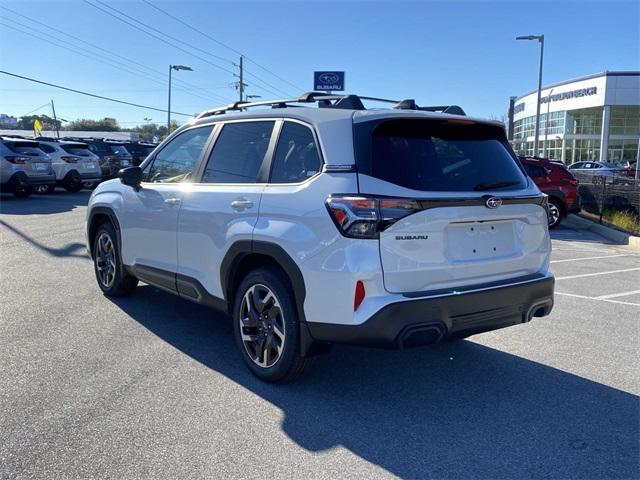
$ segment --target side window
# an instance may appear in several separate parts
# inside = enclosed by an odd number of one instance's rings
[[[275,121],[256,121],[254,122],[245,122],[229,123],[224,125],[220,134],[217,139],[202,178],[202,183],[255,183],[267,151]]]
[[[194,128],[186,131],[176,137],[161,150],[150,165],[147,173],[145,177],[147,182],[158,183],[170,183],[187,182],[191,180],[191,176],[194,171],[199,158],[213,128],[211,125],[206,127]]]
[[[286,121],[283,126],[277,145],[272,167],[270,183],[294,183],[303,181],[314,175],[320,170],[321,162],[314,136],[310,128],[295,122]]]

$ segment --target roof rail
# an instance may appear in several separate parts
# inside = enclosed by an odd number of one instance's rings
[[[304,103],[318,103],[318,107],[323,108],[349,109],[356,110],[366,110],[361,100],[389,103],[394,104],[393,108],[407,110],[437,111],[458,115],[466,115],[464,111],[460,107],[455,105],[447,106],[433,106],[419,107],[413,99],[395,100],[375,97],[361,96],[350,94],[334,94],[319,92],[307,92],[296,98],[266,100],[253,102],[243,102],[239,101],[223,106],[204,111],[195,116],[195,120],[215,115],[221,115],[231,111],[241,111],[251,107],[266,106],[270,106],[273,108],[285,108],[299,106],[293,104]]]

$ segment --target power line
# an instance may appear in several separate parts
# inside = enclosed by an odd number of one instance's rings
[[[205,37],[219,45],[239,55],[241,55],[250,62],[276,78],[301,91],[305,90],[276,74],[269,69],[263,66],[243,53],[220,41],[208,34],[179,18],[152,3],[148,0],[141,0],[145,3],[158,11]]]
[[[152,27],[145,23],[99,0],[93,0],[96,4],[92,3],[88,0],[82,0],[87,4],[132,27],[141,32],[146,34],[194,57],[207,64],[231,74],[236,75],[233,71],[212,62],[192,52],[172,43],[157,35],[141,28],[139,25],[143,26],[149,30],[154,31],[186,46],[191,49],[196,50],[218,59],[222,58],[185,41],[179,39]],[[287,96],[284,92],[277,93],[269,88],[279,90],[273,86],[253,75],[261,83],[269,87],[261,87],[264,90],[272,93],[277,96],[283,94]],[[99,4],[138,24],[136,25],[104,9],[98,5]],[[225,59],[224,60],[234,65],[232,61]]]
[[[132,23],[106,10],[98,5],[92,3],[87,0],[82,0],[87,4],[120,21],[160,41],[194,57],[216,68],[224,71],[233,75],[234,72],[226,68],[216,64],[172,43],[159,36],[147,31]],[[116,11],[113,7],[107,6],[109,8]]]
[[[75,93],[100,99],[136,107],[166,113],[168,111],[160,108],[143,105],[121,100],[103,96],[90,93],[46,82],[32,78],[0,70],[0,73],[17,78],[53,87]],[[189,117],[193,115],[180,112],[172,111],[171,113]]]
[[[5,6],[1,7],[13,14],[51,30],[76,40],[84,45],[88,45],[101,51],[135,65],[155,74],[164,77],[165,73],[133,60],[112,51],[108,50],[88,41],[34,19],[21,14],[20,13]],[[211,94],[207,97],[200,94],[196,94],[191,90],[205,90],[206,88],[195,86],[185,81],[176,79],[175,83],[178,83],[177,89],[206,100],[212,100],[214,98],[225,101],[229,100],[217,94]],[[74,45],[71,42],[58,38],[59,41],[63,41],[70,45]],[[167,85],[167,81],[162,81],[162,85]],[[43,34],[56,38],[49,34],[43,32]],[[114,61],[112,59],[107,60]]]

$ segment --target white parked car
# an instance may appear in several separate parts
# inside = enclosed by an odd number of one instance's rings
[[[19,197],[29,197],[35,188],[55,186],[55,175],[52,169],[51,159],[45,152],[38,148],[38,142],[17,136],[0,137],[0,192],[10,192]]]
[[[175,131],[141,166],[121,170],[120,178],[100,184],[91,196],[86,218],[86,236],[99,286],[106,295],[130,294],[140,281],[232,315],[238,348],[252,373],[270,382],[289,380],[300,374],[312,357],[334,342],[398,348],[428,344],[522,323],[549,314],[553,305],[554,278],[548,271],[551,246],[547,225],[547,198],[526,175],[510,147],[502,124],[423,109],[406,100],[393,109],[364,110],[361,97],[308,94],[295,99],[239,104],[202,113],[195,120]],[[296,104],[324,108],[290,108]]]
[[[97,185],[101,180],[101,170],[98,156],[90,151],[87,144],[74,141],[61,141],[53,139],[46,139],[38,138],[39,148],[46,152],[51,158],[56,177],[56,185],[61,186],[70,192],[76,192],[85,187]],[[35,190],[39,193],[49,193],[55,189],[55,184],[45,186],[36,186]]]

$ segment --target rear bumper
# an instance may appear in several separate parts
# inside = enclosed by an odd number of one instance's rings
[[[405,300],[387,305],[361,325],[348,325],[307,322],[308,331],[315,342],[343,343],[386,348],[401,348],[435,343],[448,338],[462,337],[527,322],[533,318],[548,315],[553,306],[554,277],[550,274],[539,274],[512,280],[507,284],[490,284],[478,286],[454,293],[438,293],[423,297],[411,295]]]
[[[52,173],[48,175],[31,176],[27,175],[27,179],[29,186],[40,185],[51,185],[56,183],[56,178],[55,173]]]

